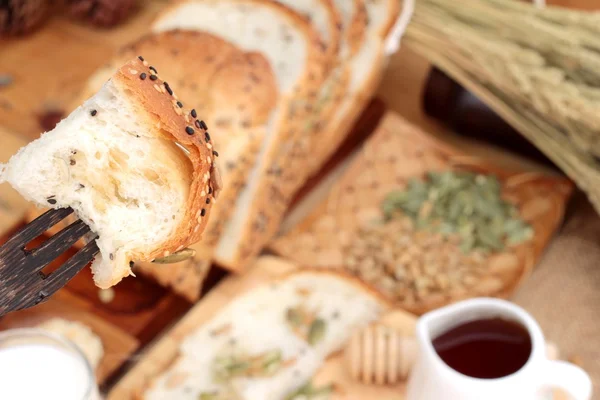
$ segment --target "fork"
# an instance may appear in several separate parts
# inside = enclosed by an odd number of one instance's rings
[[[81,220],[76,221],[42,243],[39,247],[32,249],[27,249],[27,245],[32,241],[73,213],[73,209],[69,208],[49,210],[21,229],[0,247],[0,316],[4,315],[9,312],[31,307],[43,302],[65,285],[79,272],[92,261],[94,257],[99,251],[95,241],[96,235],[80,250],[61,266],[49,274],[45,274],[42,270],[70,248],[79,240],[90,232],[90,228]]]

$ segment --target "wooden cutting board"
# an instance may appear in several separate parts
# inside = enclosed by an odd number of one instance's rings
[[[244,275],[232,276],[224,280],[199,303],[172,329],[143,354],[140,360],[132,370],[120,380],[109,394],[107,400],[124,400],[135,399],[140,394],[153,378],[165,370],[177,356],[179,345],[183,339],[220,310],[233,298],[243,292],[296,269],[295,265],[276,257],[264,256]],[[334,383],[340,389],[331,400],[362,400],[366,399],[397,400],[403,399],[404,386],[402,384],[392,387],[367,386],[352,381],[347,372],[341,355],[336,355],[327,361],[315,378],[315,383]],[[395,327],[405,335],[413,335],[416,317],[402,311],[395,311],[386,318],[386,323]]]
[[[463,170],[495,175],[503,183],[503,196],[510,199],[520,211],[521,216],[533,229],[535,233],[532,239],[510,249],[510,256],[497,259],[495,266],[498,272],[485,272],[473,287],[451,297],[433,290],[418,297],[398,304],[408,311],[419,314],[455,301],[476,296],[508,297],[531,272],[542,252],[561,223],[573,185],[565,178],[549,175],[536,170],[516,170],[512,168],[500,167],[483,158],[469,155],[440,141],[394,113],[388,112],[373,135],[344,163],[332,172],[335,176],[322,190],[316,189],[304,203],[290,217],[293,221],[284,222],[280,236],[269,246],[276,254],[302,265],[329,268],[344,268],[346,245],[359,237],[360,227],[381,214],[381,203],[390,192],[403,188],[410,178],[423,176],[429,171]]]

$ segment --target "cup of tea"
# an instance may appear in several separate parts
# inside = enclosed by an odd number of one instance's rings
[[[431,312],[421,317],[417,325],[417,340],[419,347],[419,354],[408,383],[406,400],[504,400],[508,399],[531,400],[551,400],[553,389],[560,389],[569,394],[575,400],[591,400],[592,384],[589,375],[579,367],[563,361],[550,361],[547,356],[544,336],[537,322],[523,309],[507,301],[489,298],[477,298],[457,303]]]

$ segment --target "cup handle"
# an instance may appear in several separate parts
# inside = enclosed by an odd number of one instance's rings
[[[567,393],[575,400],[590,400],[592,393],[592,383],[588,374],[582,369],[570,363],[562,361],[548,361],[547,367],[543,379],[547,386],[560,389]]]

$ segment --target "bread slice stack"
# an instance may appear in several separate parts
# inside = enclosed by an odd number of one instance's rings
[[[234,211],[216,247],[215,258],[219,264],[233,270],[241,270],[249,265],[276,232],[292,197],[310,175],[316,172],[338,146],[363,106],[375,90],[383,65],[383,39],[398,14],[399,6],[397,0],[348,0],[344,1],[326,0],[188,0],[177,3],[158,18],[153,27],[156,32],[178,29],[205,31],[223,38],[246,51],[255,51],[264,54],[276,74],[280,97],[266,128],[266,137],[246,186],[238,197]]]
[[[354,332],[378,318],[388,307],[386,302],[352,278],[333,272],[303,270],[293,273],[281,279],[266,284],[239,296],[208,321],[184,338],[179,350],[179,356],[173,364],[149,385],[142,397],[147,400],[185,399],[208,399],[279,400],[291,395],[315,375],[328,356],[341,349]]]
[[[195,125],[196,119],[190,111],[177,105],[176,95],[170,85],[163,81],[141,56],[122,64],[98,91],[52,130],[23,148],[4,165],[0,165],[0,181],[7,181],[24,197],[42,207],[59,208],[71,207],[98,237],[96,241],[100,251],[92,265],[95,284],[101,288],[108,288],[130,274],[133,261],[149,261],[166,256],[200,240],[207,223],[211,208],[221,188],[213,143],[205,140],[206,130]]]
[[[234,209],[236,199],[248,178],[266,132],[265,126],[277,101],[278,93],[274,74],[267,60],[260,53],[243,51],[234,45],[207,32],[173,30],[147,35],[122,49],[108,64],[97,71],[89,80],[82,94],[84,99],[97,90],[123,61],[143,53],[147,59],[155,60],[154,66],[167,81],[177,84],[180,103],[193,109],[196,115],[201,115],[211,127],[209,136],[219,150],[223,187],[218,200],[213,206],[211,218],[208,223],[202,241],[191,247],[196,251],[195,258],[174,264],[160,265],[149,263],[137,263],[136,269],[155,278],[162,285],[169,286],[192,302],[199,298],[202,282],[209,269],[213,254],[213,249],[219,238],[226,222]]]
[[[202,281],[212,260],[231,270],[241,271],[251,263],[277,231],[293,195],[303,184],[333,153],[376,88],[383,64],[383,40],[400,10],[398,0],[184,0],[176,2],[161,13],[153,25],[151,33],[125,48],[110,63],[91,78],[84,97],[95,91],[123,60],[143,53],[152,58],[167,81],[180,87],[180,101],[202,115],[220,152],[224,185],[220,200],[215,206],[203,241],[193,248],[198,252],[193,260],[166,266],[140,264],[138,268],[193,301],[198,298]]]
[[[232,216],[229,220],[216,249],[215,257],[220,264],[235,270],[243,269],[259,252],[276,229],[291,197],[296,188],[286,182],[286,177],[280,173],[289,171],[290,160],[296,150],[313,102],[323,81],[327,51],[313,26],[299,14],[279,3],[265,0],[199,0],[181,2],[163,13],[155,23],[154,30],[189,29],[205,31],[223,38],[246,51],[260,52],[265,56],[275,71],[279,92],[279,100],[266,125],[267,131],[257,161],[253,167],[245,187],[238,197]]]

